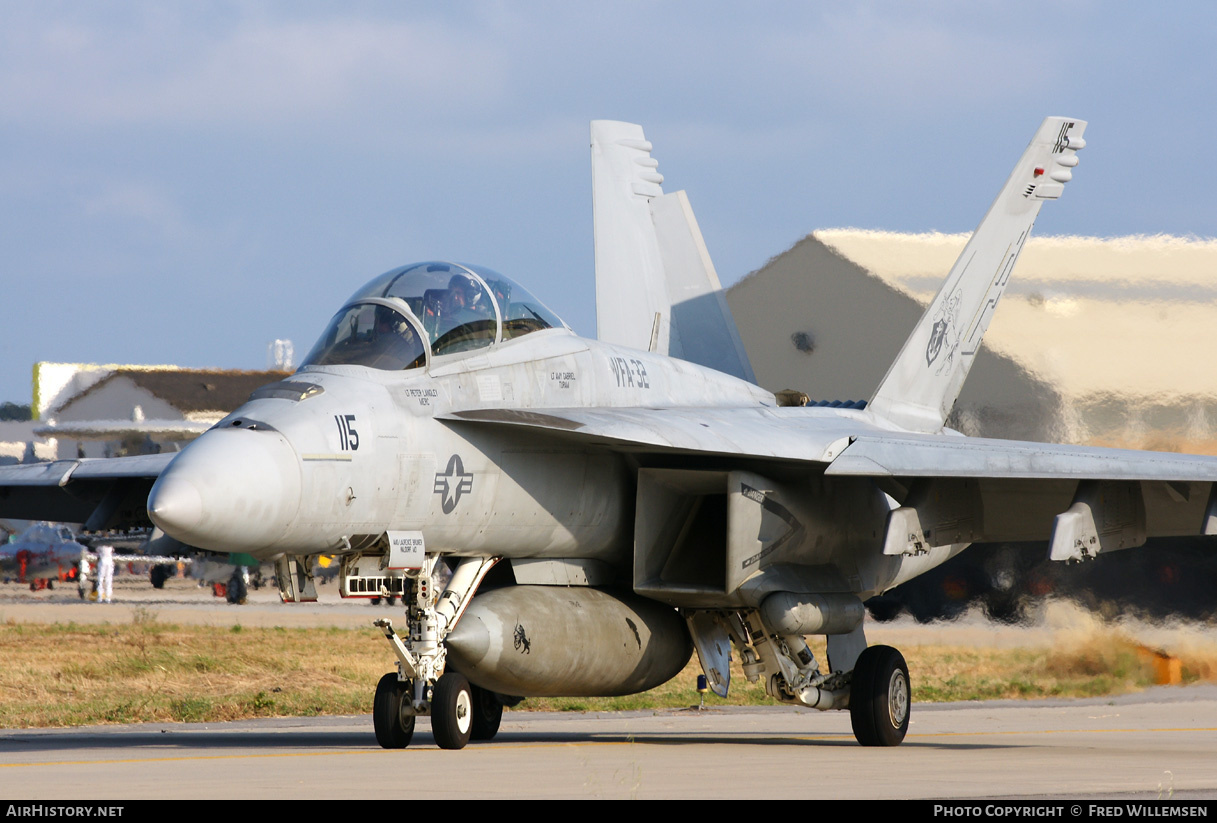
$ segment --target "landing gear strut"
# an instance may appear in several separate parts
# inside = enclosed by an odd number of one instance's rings
[[[824,710],[849,708],[854,735],[862,746],[896,746],[902,742],[908,731],[911,697],[908,667],[900,652],[888,646],[867,646],[860,618],[851,630],[847,621],[838,622],[834,633],[827,633],[828,672],[822,672],[814,656],[797,624],[775,630],[768,627],[758,610],[745,611],[695,614],[689,617],[690,630],[703,667],[716,693],[725,697],[730,679],[721,674],[727,670],[725,655],[721,651],[728,637],[737,649],[745,676],[753,683],[764,678],[767,693],[778,700]]]
[[[444,749],[461,749],[472,739],[490,739],[497,731],[502,708],[492,693],[488,696],[497,704],[498,714],[486,706],[480,689],[475,691],[463,675],[445,670],[446,648],[443,641],[456,624],[480,582],[498,558],[470,558],[459,564],[442,594],[437,597],[435,572],[438,555],[428,555],[420,568],[407,571],[402,599],[407,606],[408,634],[403,638],[396,633],[389,619],[373,621],[384,633],[398,660],[397,671],[382,676],[376,691],[373,716],[377,742],[384,748],[403,748],[411,742],[416,716],[429,714],[436,743]]]
[[[850,692],[850,710],[852,727],[857,741],[864,746],[896,746],[902,742],[908,730],[911,697],[908,669],[901,652],[889,646],[870,646],[862,652],[853,671]]]

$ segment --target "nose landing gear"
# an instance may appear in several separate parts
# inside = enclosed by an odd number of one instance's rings
[[[474,710],[471,688],[465,676],[455,672],[447,672],[440,677],[434,687],[431,704],[431,724],[436,743],[442,749],[461,749],[469,742],[474,720]]]
[[[379,682],[375,695],[373,717],[376,740],[383,748],[404,748],[411,742],[417,716],[430,714],[433,737],[442,749],[461,749],[472,739],[489,740],[497,732],[503,705],[495,694],[473,687],[463,675],[454,671],[445,671],[446,651],[443,640],[456,624],[476,589],[497,558],[468,558],[453,573],[442,595],[437,596],[435,571],[438,556],[427,555],[421,568],[406,571],[402,598],[407,606],[408,634],[404,642],[387,619],[375,620],[374,625],[381,629],[398,659],[398,670],[384,675]]]
[[[409,745],[413,736],[416,719],[411,702],[412,690],[410,681],[399,680],[397,673],[391,672],[384,675],[378,683],[374,700],[373,718],[376,741],[384,748],[404,748]]]

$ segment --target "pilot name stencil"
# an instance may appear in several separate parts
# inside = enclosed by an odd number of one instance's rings
[[[436,388],[407,388],[403,390],[404,396],[417,402],[419,406],[431,406],[438,393]]]
[[[572,384],[576,381],[577,377],[574,371],[552,371],[549,375],[549,381],[558,383],[558,388],[565,389],[571,388]]]
[[[435,474],[434,493],[441,495],[441,503],[444,514],[450,514],[455,508],[463,494],[470,493],[472,489],[473,473],[466,473],[459,455],[454,454],[450,457],[445,471]]]

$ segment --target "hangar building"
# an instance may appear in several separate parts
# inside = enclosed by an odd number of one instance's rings
[[[1031,237],[1025,247],[949,423],[969,435],[1217,454],[1217,368],[1205,355],[1217,349],[1217,240],[1166,236],[1092,237]],[[771,390],[798,389],[816,400],[868,400],[966,243],[968,234],[903,234],[852,229],[816,230],[729,289],[726,296],[760,384]]]

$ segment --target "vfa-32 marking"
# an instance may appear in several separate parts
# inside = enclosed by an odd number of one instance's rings
[[[613,356],[608,359],[616,381],[617,387],[622,388],[626,387],[635,388],[650,389],[650,384],[646,366],[641,360],[619,356]]]

